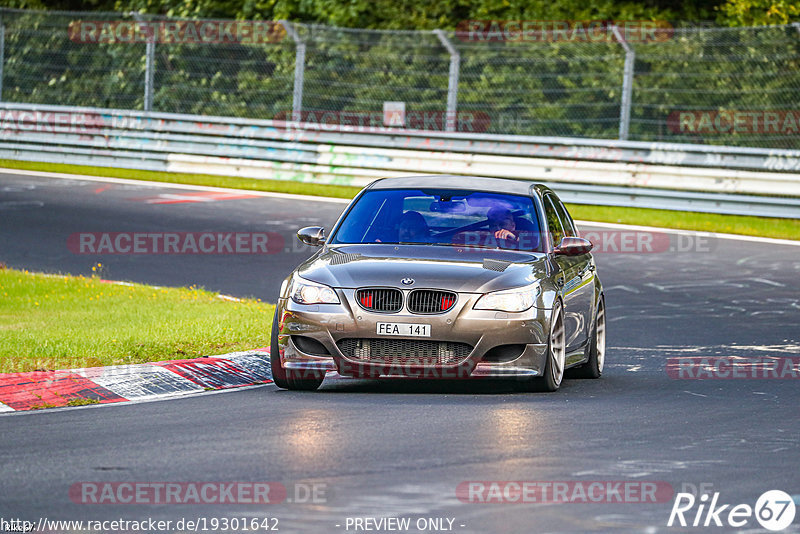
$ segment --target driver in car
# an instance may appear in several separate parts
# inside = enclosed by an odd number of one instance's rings
[[[489,223],[489,227],[499,245],[512,244],[517,244],[519,237],[516,231],[516,221],[509,209],[502,207],[493,207],[488,211],[487,216]]]
[[[490,230],[497,242],[497,245],[502,248],[527,250],[532,249],[538,246],[538,240],[532,224],[527,219],[515,217],[507,207],[495,206],[488,211],[487,216]]]

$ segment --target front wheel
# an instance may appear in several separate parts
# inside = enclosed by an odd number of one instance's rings
[[[309,391],[318,389],[324,380],[324,371],[302,371],[283,368],[281,362],[278,341],[278,331],[279,327],[278,314],[278,309],[276,305],[271,332],[270,360],[272,377],[273,381],[279,388],[291,390],[305,390]]]
[[[604,368],[606,347],[606,325],[604,301],[604,297],[602,295],[599,301],[594,325],[588,349],[588,361],[584,364],[569,371],[569,378],[576,378],[595,379],[601,376]]]
[[[566,357],[565,336],[563,315],[562,308],[560,301],[556,301],[553,310],[546,353],[547,357],[543,376],[538,378],[532,379],[524,383],[524,389],[530,391],[554,392],[559,389],[563,379]]]

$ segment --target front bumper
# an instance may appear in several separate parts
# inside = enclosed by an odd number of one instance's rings
[[[289,369],[315,371],[337,370],[343,376],[371,378],[401,376],[424,378],[533,377],[540,376],[545,369],[549,316],[548,310],[535,307],[519,314],[472,309],[480,294],[459,293],[457,304],[449,312],[433,315],[412,314],[405,311],[390,314],[367,311],[356,305],[353,289],[337,289],[341,304],[301,305],[290,299],[280,299],[275,308],[279,318],[278,346],[283,367]],[[362,339],[388,339],[376,334],[377,322],[418,323],[431,325],[431,335],[428,339],[392,335],[391,339],[459,343],[464,343],[472,347],[467,356],[459,361],[448,364],[396,360],[366,361],[345,355],[336,342],[349,338]],[[300,349],[292,336],[302,336],[320,343],[327,355]],[[514,346],[499,361],[492,349],[500,346]]]

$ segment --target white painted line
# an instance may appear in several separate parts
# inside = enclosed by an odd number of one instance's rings
[[[581,226],[616,228],[624,230],[635,230],[676,234],[683,235],[735,240],[793,246],[800,246],[800,241],[774,238],[759,237],[734,234],[717,233],[705,231],[698,231],[646,226],[594,221],[575,220],[575,223]]]
[[[9,412],[13,412],[16,411],[12,408],[2,403],[0,403],[0,413]]]
[[[350,200],[346,199],[318,196],[270,192],[196,185],[181,184],[140,180],[93,176],[73,174],[0,168],[0,174],[24,175],[47,178],[120,184],[173,189],[180,189],[198,191],[210,191],[242,194],[243,193],[251,194],[255,196],[310,201],[348,204]]]
[[[182,189],[200,191],[234,192],[238,193],[245,192],[264,197],[345,204],[349,203],[350,199],[345,199],[317,196],[256,191],[237,189],[137,180],[47,172],[0,168],[0,174],[10,174],[36,176],[50,178],[124,184],[129,185],[141,185],[149,187]],[[575,220],[577,224],[586,226],[616,228],[632,230],[655,231],[685,235],[711,237],[715,238],[793,246],[800,246],[800,241],[740,235],[687,230],[605,222]]]

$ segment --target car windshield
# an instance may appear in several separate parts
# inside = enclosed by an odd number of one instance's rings
[[[330,240],[331,244],[361,244],[365,243],[408,244],[494,248],[541,252],[539,222],[532,198],[526,196],[465,190],[419,189],[378,190],[366,191],[351,208]]]

